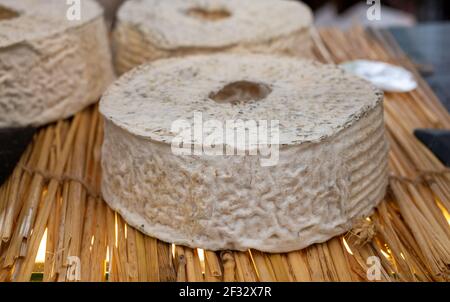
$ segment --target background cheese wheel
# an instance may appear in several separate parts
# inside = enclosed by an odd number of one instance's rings
[[[16,127],[28,125],[37,126],[70,116],[98,99],[105,89],[114,79],[114,75],[109,44],[100,6],[93,0],[82,0],[80,9],[79,20],[77,20],[77,7],[60,0],[0,0],[0,127]]]
[[[131,0],[124,3],[118,13],[117,24],[114,36],[115,44],[115,61],[117,73],[122,73],[145,62],[163,58],[193,54],[201,54],[228,51],[229,52],[244,52],[273,53],[312,58],[311,50],[312,42],[309,31],[313,21],[312,11],[301,2],[280,0],[173,0],[169,1],[153,0]]]
[[[109,88],[101,100],[100,109],[106,121],[102,160],[103,173],[102,190],[106,202],[123,216],[127,222],[145,233],[168,242],[213,250],[226,249],[245,250],[251,248],[269,252],[284,252],[301,249],[311,244],[327,240],[350,229],[354,219],[367,216],[384,196],[388,182],[387,171],[387,157],[388,147],[384,129],[382,104],[383,94],[368,83],[334,66],[299,60],[293,58],[262,55],[221,54],[160,60],[137,68],[125,75]],[[230,120],[263,121],[279,121],[279,157],[275,164],[268,166],[260,164],[267,154],[245,155],[176,155],[171,146],[178,135],[173,128],[174,122],[182,121],[195,128],[195,115],[202,114],[204,134],[208,132],[207,121],[212,120],[222,123]],[[225,145],[233,150],[238,149],[240,145],[216,140],[216,146]],[[240,150],[250,151],[250,146]]]

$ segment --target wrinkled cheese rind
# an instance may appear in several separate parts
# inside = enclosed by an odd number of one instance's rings
[[[214,250],[230,249],[245,250],[251,248],[269,252],[286,252],[300,249],[317,242],[323,242],[350,229],[354,219],[368,216],[384,196],[387,185],[387,158],[388,146],[384,130],[382,100],[384,95],[368,83],[344,72],[336,67],[296,59],[259,55],[213,55],[164,60],[143,66],[127,74],[110,87],[102,99],[100,109],[105,119],[105,135],[102,156],[103,177],[102,190],[106,202],[123,216],[128,223],[147,234],[168,242],[199,248]],[[279,162],[270,168],[261,166],[261,155],[231,156],[177,155],[172,152],[171,142],[175,135],[170,130],[171,123],[178,119],[192,120],[193,112],[202,112],[204,121],[213,119],[223,122],[229,119],[280,120]],[[273,91],[261,100],[235,104],[219,103],[207,97],[230,83],[244,80],[268,85]]]

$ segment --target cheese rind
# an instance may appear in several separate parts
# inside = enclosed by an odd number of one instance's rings
[[[100,110],[105,118],[105,135],[102,156],[103,177],[102,190],[106,202],[123,216],[127,222],[145,233],[168,242],[213,250],[229,249],[244,250],[251,248],[269,252],[285,252],[300,249],[317,242],[323,242],[350,229],[353,220],[368,215],[384,196],[387,184],[387,157],[388,147],[384,130],[382,101],[383,94],[366,82],[332,66],[294,59],[262,55],[212,55],[163,60],[137,68],[124,76],[108,89],[100,104]],[[222,122],[233,119],[280,121],[279,161],[269,168],[261,166],[262,155],[231,156],[177,155],[172,152],[171,143],[176,134],[171,132],[172,123],[180,119],[193,123],[194,112],[201,112],[205,120],[216,120]],[[241,81],[264,83],[271,91],[260,100],[233,103],[219,102],[210,98],[228,84]]]
[[[115,61],[117,72],[123,73],[142,63],[170,57],[223,52],[234,52],[273,53],[308,58],[312,58],[312,40],[310,34],[313,18],[311,10],[301,2],[281,0],[277,1],[269,0],[175,0],[168,1],[150,0],[139,1],[132,0],[127,2],[119,9],[117,25],[114,33],[115,49]],[[208,11],[215,18],[202,18],[201,15],[208,15]],[[192,14],[191,11],[199,11],[203,13]]]
[[[68,117],[98,100],[105,88],[114,80],[114,76],[107,34],[102,15],[102,10],[93,0],[86,0],[81,3],[80,20],[68,20],[67,15],[70,7],[65,1],[55,0],[36,1],[30,0],[0,0],[0,10],[14,12],[13,16],[0,19],[0,110],[0,127],[38,126]]]

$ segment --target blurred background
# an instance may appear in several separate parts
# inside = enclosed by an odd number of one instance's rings
[[[335,26],[343,28],[350,26],[354,23],[366,24],[370,23],[371,26],[389,27],[390,26],[412,26],[420,22],[441,21],[450,20],[450,1],[446,0],[381,0],[382,12],[382,20],[375,22],[370,22],[366,17],[366,13],[368,5],[366,0],[303,0],[314,10],[317,26]],[[98,0],[106,9],[106,14],[111,23],[117,9],[125,0]]]
[[[442,21],[450,19],[450,2],[443,0],[417,0],[413,1],[399,0],[384,0],[380,1],[382,9],[382,20],[375,22],[367,21],[366,14],[368,6],[367,1],[355,0],[306,0],[304,2],[314,9],[316,18],[316,25],[347,27],[356,22],[373,26],[387,27],[392,26],[412,26],[419,22]]]

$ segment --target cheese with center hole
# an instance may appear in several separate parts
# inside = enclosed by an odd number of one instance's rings
[[[121,214],[128,223],[147,234],[171,243],[212,250],[233,249],[238,250],[255,249],[268,252],[285,252],[301,249],[315,243],[325,241],[350,229],[354,220],[369,215],[384,196],[388,182],[387,173],[387,155],[388,149],[383,120],[382,93],[367,82],[345,72],[337,67],[293,58],[262,55],[221,54],[167,59],[141,66],[126,74],[111,86],[103,96],[100,105],[100,110],[105,120],[105,134],[102,155],[102,192],[107,203]],[[230,121],[278,121],[279,140],[276,145],[279,152],[277,160],[271,165],[261,164],[268,158],[267,154],[250,155],[250,146],[244,145],[244,155],[208,155],[202,154],[180,155],[173,151],[172,145],[178,134],[173,128],[174,122],[183,121],[194,128],[197,114],[201,114],[204,130],[208,121],[223,123]],[[217,145],[221,144],[237,151],[240,145],[218,140]]]
[[[168,1],[154,0],[131,0],[124,3],[118,12],[117,23],[114,35],[116,71],[121,74],[142,63],[168,57],[224,52],[238,52],[271,53],[301,57],[312,58],[312,40],[309,32],[313,22],[313,16],[311,10],[304,4],[298,1],[272,0],[172,0]]]

